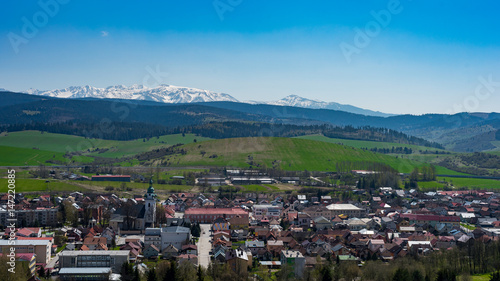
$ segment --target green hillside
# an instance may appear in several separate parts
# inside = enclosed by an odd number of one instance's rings
[[[393,147],[405,147],[410,148],[414,151],[418,152],[419,150],[426,151],[424,150],[441,151],[445,150],[440,149],[422,146],[407,144],[396,143],[388,142],[366,141],[345,139],[331,138],[321,135],[309,135],[305,136],[300,136],[296,138],[304,139],[320,141],[332,143],[341,144],[358,148],[365,148],[369,149],[376,148],[386,148],[390,149]]]
[[[206,166],[210,165],[221,166],[227,166],[248,167],[251,161],[262,166],[272,167],[273,163],[279,163],[280,167],[285,170],[336,171],[336,163],[344,161],[357,162],[375,162],[387,164],[401,172],[408,173],[415,167],[423,165],[423,163],[381,154],[332,143],[296,138],[261,138],[238,138],[207,141],[202,143],[194,143],[185,145],[181,147],[187,151],[186,155],[167,156],[165,160],[180,166]],[[457,173],[438,166],[438,173],[456,174]]]
[[[41,150],[63,153],[68,152],[82,151],[87,152],[86,155],[112,158],[132,155],[150,150],[158,147],[172,145],[179,143],[191,143],[195,139],[198,141],[208,140],[210,138],[199,137],[192,134],[186,134],[184,137],[180,134],[160,136],[159,138],[152,138],[148,140],[143,139],[128,141],[120,141],[96,139],[89,139],[82,137],[69,135],[48,133],[42,133],[39,131],[23,131],[21,132],[14,132],[0,135],[0,146],[5,146],[30,149],[37,148]],[[99,149],[99,151],[94,150]]]
[[[50,165],[45,161],[55,161],[65,163],[67,163],[71,161],[63,157],[64,153],[51,151],[23,148],[4,146],[0,146],[0,166],[37,166],[41,164],[46,165]],[[78,161],[83,163],[92,161],[93,158],[82,156],[84,157],[73,158],[72,160]]]

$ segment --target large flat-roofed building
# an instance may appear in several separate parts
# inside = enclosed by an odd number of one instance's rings
[[[123,263],[129,262],[129,257],[130,251],[126,250],[119,251],[64,251],[59,254],[59,262],[61,269],[66,268],[111,268],[113,272],[119,272]]]
[[[258,220],[265,218],[270,219],[274,218],[276,219],[280,218],[281,212],[282,207],[269,204],[262,204],[258,205],[254,205],[253,208],[253,213],[254,217]]]
[[[157,247],[162,251],[171,245],[180,250],[183,245],[187,244],[191,238],[190,229],[186,227],[176,226],[167,227],[161,228],[161,247]]]
[[[15,240],[13,245],[9,245],[9,240],[0,240],[0,252],[4,254],[10,254],[10,248],[14,246],[16,254],[29,253],[34,253],[36,258],[36,263],[47,264],[51,259],[52,240],[41,240]]]
[[[162,245],[161,238],[161,228],[146,228],[145,232],[144,241],[144,247],[146,248],[151,245],[155,245],[158,249],[161,249],[161,243]]]
[[[361,218],[366,216],[366,210],[355,206],[356,205],[350,204],[331,204],[325,207],[331,212],[330,219],[336,216],[341,215],[346,215],[351,218],[358,217],[356,218]]]
[[[239,216],[244,220],[248,221],[248,212],[240,208],[190,208],[185,211],[184,218],[188,219],[192,222],[203,223],[213,223],[216,219],[221,217],[226,219],[230,219],[234,217]]]
[[[130,182],[131,176],[129,175],[95,175],[90,179],[93,181],[115,181],[126,182]]]
[[[83,280],[94,281],[105,281],[110,280],[111,268],[95,267],[78,267],[76,268],[62,268],[59,272],[60,280],[65,281]]]
[[[55,226],[57,223],[57,217],[58,207],[38,207],[34,209],[27,209],[29,208],[15,210],[13,211],[17,220],[16,225],[21,226],[30,226],[34,225],[38,222],[39,225],[48,226]],[[9,212],[5,205],[0,208],[0,225],[4,226],[4,227],[8,225],[7,219],[11,219],[13,217],[9,217]]]

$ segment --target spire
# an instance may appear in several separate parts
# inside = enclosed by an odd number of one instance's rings
[[[150,185],[148,189],[147,188],[147,193],[143,196],[146,197],[156,197],[155,191],[153,185],[153,180],[151,177],[150,181]]]

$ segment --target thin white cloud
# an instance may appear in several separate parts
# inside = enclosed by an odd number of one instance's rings
[[[101,31],[101,37],[108,37],[109,36],[109,32],[107,31]]]

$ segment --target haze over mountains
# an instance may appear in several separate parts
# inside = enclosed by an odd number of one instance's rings
[[[228,94],[193,88],[168,85],[161,85],[152,88],[141,85],[133,85],[129,87],[121,85],[102,88],[88,86],[74,86],[63,89],[49,90],[28,89],[25,93],[36,95],[63,98],[95,98],[118,99],[142,100],[167,103],[191,103],[224,101],[249,103],[254,104],[264,104],[296,107],[318,109],[330,109],[371,116],[387,117],[393,115],[376,111],[368,110],[350,105],[346,105],[333,102],[326,102],[318,100],[307,99],[296,95],[290,95],[282,99],[275,101],[240,101]]]

